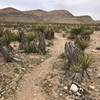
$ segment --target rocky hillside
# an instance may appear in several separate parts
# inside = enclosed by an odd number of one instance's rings
[[[38,9],[39,10],[24,11],[20,11],[16,9],[12,8],[3,8],[5,9],[0,9],[0,21],[11,22],[42,22],[57,23],[67,23],[71,24],[75,23],[73,24],[87,23],[85,24],[91,23],[95,23],[95,21],[89,16],[75,16],[68,11],[66,10],[60,10],[46,11]]]
[[[26,14],[21,11],[17,10],[13,8],[3,8],[5,9],[1,9],[0,12],[0,21],[9,22],[35,22],[39,21],[39,19],[36,15],[32,16],[33,15]]]

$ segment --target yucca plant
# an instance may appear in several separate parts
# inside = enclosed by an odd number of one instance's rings
[[[88,77],[89,79],[90,77],[87,70],[90,66],[92,63],[92,57],[88,54],[84,54],[84,55],[79,57],[79,59],[78,63],[72,64],[71,66],[71,70],[74,74],[72,78],[74,80],[78,82],[82,81],[83,77],[84,79],[85,73]]]
[[[89,54],[85,54],[81,59],[82,59],[81,64],[82,64],[82,68],[83,70],[87,70],[88,66],[89,68],[92,62],[92,58]]]
[[[82,27],[78,28],[73,28],[70,33],[73,35],[74,33],[74,35],[78,35],[81,34],[82,30]]]
[[[36,37],[36,33],[34,32],[27,32],[25,35],[26,39],[29,41],[33,41]]]
[[[82,27],[84,26],[77,28],[73,28],[71,29],[69,39],[75,39],[79,36],[83,38],[83,37],[88,40],[90,40],[90,35],[94,33],[94,30],[88,27]]]
[[[38,53],[39,52],[38,49],[37,42],[35,40],[31,41],[30,42],[26,40],[23,48],[26,53]]]
[[[81,63],[79,62],[75,64],[70,65],[72,66],[70,67],[72,72],[79,73],[81,68]]]
[[[4,32],[4,33],[6,44],[7,45],[8,45],[12,42],[14,41],[18,41],[19,36],[18,35],[18,34],[13,33],[7,30]]]
[[[38,45],[39,53],[44,55],[45,53],[46,55],[46,47],[45,36],[45,32],[46,24],[41,24],[37,25],[37,26],[35,30],[36,34],[37,32],[38,38]]]
[[[82,39],[82,40],[79,38],[77,38],[75,42],[80,48],[80,49],[84,51],[89,45],[89,41],[87,40]]]
[[[45,28],[44,33],[45,31],[45,38],[49,40],[54,39],[54,31],[52,26],[50,25],[49,25]]]
[[[27,32],[25,35],[25,39],[24,48],[23,46],[24,51],[28,53],[37,52],[36,50],[37,48],[36,49],[36,44],[35,40],[37,39],[37,35],[33,32]]]
[[[35,32],[37,32],[37,33],[41,31],[42,32],[44,33],[47,26],[46,24],[42,23],[38,24],[37,23],[35,27],[33,27]]]

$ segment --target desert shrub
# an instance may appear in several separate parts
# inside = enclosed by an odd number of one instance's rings
[[[78,62],[71,65],[70,69],[73,74],[72,75],[72,79],[77,82],[81,82],[84,78],[85,77],[86,77],[85,75],[89,76],[88,77],[89,79],[90,77],[87,70],[90,66],[92,62],[92,57],[90,55],[86,54],[82,55],[84,56],[80,56],[80,58]]]
[[[89,54],[85,54],[85,55],[81,57],[81,62],[80,60],[82,67],[83,70],[87,70],[88,66],[89,68],[92,63],[92,58]]]
[[[44,55],[46,52],[46,47],[45,36],[45,32],[46,24],[41,24],[43,23],[39,24],[38,24],[35,30],[36,34],[37,32],[38,41],[38,45],[39,53]]]
[[[41,24],[36,24],[36,26],[34,26],[34,29],[36,33],[42,32],[43,33],[44,33],[46,39],[50,40],[54,38],[54,30],[52,25],[50,23],[49,25],[44,23],[39,23]]]
[[[24,45],[24,51],[27,53],[38,53],[38,51],[37,42],[35,40],[31,41],[27,41],[27,39]]]
[[[36,33],[37,31],[37,33],[41,31],[41,32],[45,33],[44,32],[47,26],[47,24],[43,23],[39,23],[41,24],[36,24],[33,28]]]
[[[70,33],[72,34],[70,35],[79,35],[82,31],[82,27],[80,28],[73,28]]]
[[[45,38],[49,40],[54,39],[54,31],[52,26],[50,25],[46,27],[44,31],[45,35]]]
[[[68,38],[71,39],[76,39],[76,37],[80,34],[82,29],[80,28],[72,28],[74,29],[70,30],[70,33]]]
[[[100,24],[96,25],[98,26],[95,26],[95,31],[100,31]]]
[[[27,32],[25,35],[25,40],[24,47],[23,48],[26,53],[29,53],[36,52],[36,48],[35,45],[36,47],[36,42],[35,41],[37,38],[36,34],[34,33],[36,32]]]
[[[94,33],[94,30],[88,27],[82,27],[84,26],[77,28],[73,28],[70,32],[69,39],[76,39],[78,36],[88,38],[86,39],[90,40],[90,37],[89,36]]]
[[[44,36],[45,24],[38,24],[34,27],[34,30],[35,32],[34,33],[29,32],[26,34],[26,41],[25,41],[24,50],[25,50],[25,52],[30,53],[30,52],[39,52],[39,53],[43,53],[44,55],[45,51],[46,51],[45,48],[47,46],[45,45],[45,36]],[[38,40],[38,43],[37,43]],[[36,33],[36,34],[35,34]],[[35,40],[36,40],[36,41]]]
[[[85,40],[90,41],[90,35],[88,34],[83,35],[85,34],[81,34],[80,37],[81,40]]]
[[[79,63],[76,63],[72,65],[69,66],[71,66],[70,69],[73,73],[79,73],[81,68],[81,63],[77,62]]]
[[[77,38],[75,42],[79,47],[81,50],[85,50],[89,45],[89,41],[87,40],[82,39],[78,38]]]
[[[74,35],[70,34],[69,33],[68,39],[74,40],[76,37],[76,35],[72,34]]]
[[[89,68],[92,62],[92,57],[88,54],[83,54],[85,55],[78,57],[80,58],[78,62],[78,63],[70,65],[73,67],[71,67],[74,72],[79,72],[81,70],[86,71],[87,69],[88,68]]]
[[[36,37],[36,36],[35,32],[27,32],[26,35],[25,35],[27,40],[29,41],[33,41]]]
[[[18,37],[18,33],[14,34],[16,33],[11,33],[10,31],[6,30],[4,33],[6,43],[8,46],[11,42],[16,41],[18,41],[19,35]]]
[[[61,27],[59,25],[55,25],[54,27],[53,25],[54,32],[59,33],[61,32]]]
[[[93,29],[89,27],[82,27],[82,30],[80,35],[90,35],[94,33],[94,29]]]
[[[79,46],[81,50],[85,50],[89,45],[90,41],[90,35],[93,34],[93,30],[91,28],[85,27],[81,26],[83,27],[77,28],[73,28],[70,33],[69,38],[69,39],[73,39],[78,46]]]

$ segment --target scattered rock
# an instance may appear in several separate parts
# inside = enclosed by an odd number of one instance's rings
[[[16,42],[11,42],[10,45],[14,50],[18,50],[19,48],[19,42],[15,41]]]
[[[79,88],[79,91],[82,93],[85,91],[81,88]]]
[[[41,62],[44,62],[44,59],[41,59]]]
[[[77,96],[81,96],[81,95],[78,91],[76,94]]]
[[[95,86],[91,85],[89,87],[90,90],[95,90]]]
[[[61,93],[58,95],[63,96],[63,94]]]
[[[77,85],[73,84],[72,84],[70,88],[71,91],[74,92],[78,92],[78,88]]]
[[[66,86],[64,86],[64,90],[68,90],[68,87]]]

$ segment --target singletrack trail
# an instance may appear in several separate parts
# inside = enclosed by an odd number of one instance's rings
[[[45,99],[45,95],[41,90],[41,84],[40,84],[41,82],[46,76],[49,72],[52,72],[52,66],[55,61],[60,54],[63,53],[64,49],[64,44],[65,46],[66,39],[61,36],[61,34],[57,33],[55,33],[55,39],[53,40],[53,44],[54,44],[50,49],[50,53],[51,57],[47,59],[39,65],[38,66],[34,66],[34,68],[31,72],[24,75],[23,79],[19,85],[21,84],[21,86],[22,86],[20,90],[17,91],[16,98],[18,100],[47,100]]]

